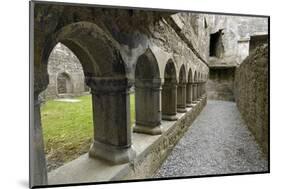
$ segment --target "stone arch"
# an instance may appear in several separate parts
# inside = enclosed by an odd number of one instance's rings
[[[121,76],[125,76],[125,65],[119,50],[120,48],[118,43],[110,36],[95,24],[90,22],[81,21],[81,22],[72,23],[63,27],[49,38],[43,51],[42,60],[43,64],[47,64],[49,54],[57,43],[60,42],[66,46],[77,56],[81,63],[86,76],[89,77],[104,77]]]
[[[115,164],[124,163],[132,160],[135,156],[135,152],[131,147],[130,103],[129,96],[129,89],[132,83],[127,79],[125,65],[120,50],[119,44],[106,32],[93,23],[82,21],[80,22],[72,23],[63,27],[47,39],[43,51],[41,62],[46,65],[48,64],[48,58],[55,45],[60,42],[70,49],[77,57],[80,61],[85,75],[85,81],[91,89],[94,115],[94,141],[89,152],[89,156],[103,159],[111,162]],[[118,123],[118,127],[115,127],[116,123]]]
[[[161,121],[161,110],[160,106],[161,86],[161,82],[158,64],[156,59],[152,51],[148,48],[138,59],[136,64],[135,73],[135,90],[136,124],[133,131],[137,132],[155,135],[156,134],[162,134]]]
[[[186,83],[187,81],[187,76],[185,66],[183,63],[180,69],[179,76],[179,83]]]
[[[148,48],[142,55],[141,54],[137,60],[135,71],[135,79],[138,80],[146,80],[160,79],[160,74],[158,64],[156,59],[152,51]]]
[[[171,59],[169,59],[166,64],[165,66],[164,73],[164,84],[177,83],[177,78],[176,67],[174,61]]]
[[[179,82],[177,88],[177,111],[180,112],[186,112],[186,85],[187,79],[185,66],[183,63],[181,67],[180,66],[179,77]]]
[[[173,120],[177,120],[176,114],[177,112],[177,83],[176,68],[174,63],[171,58],[170,58],[165,66],[164,77],[164,82],[162,92],[162,119],[171,121]]]
[[[195,82],[199,81],[197,80],[198,78],[198,74],[196,70],[195,70],[194,74],[194,78],[193,81]]]
[[[40,96],[44,99],[51,99],[59,97],[63,97],[66,94],[68,94],[64,97],[71,96],[79,96],[85,92],[85,75],[80,61],[77,57],[68,47],[61,43],[57,43],[51,52],[48,58],[46,73],[48,75],[49,81],[47,86],[45,90],[40,93]],[[62,76],[62,72],[65,72],[64,77],[65,82],[67,87],[63,87],[68,90],[60,91],[59,92],[58,87],[63,83],[58,82],[58,76]],[[63,93],[64,95],[58,95]],[[63,88],[59,87],[61,89]]]
[[[193,80],[193,76],[192,72],[193,74],[191,67],[188,72],[188,83],[191,83]]]
[[[58,95],[63,94],[69,94],[73,92],[73,87],[71,75],[66,72],[61,72],[57,74],[57,80],[56,78],[57,84],[57,93]]]

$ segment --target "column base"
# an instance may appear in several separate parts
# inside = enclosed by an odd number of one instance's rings
[[[133,128],[133,132],[140,133],[142,133],[152,135],[158,135],[162,134],[163,130],[162,132],[162,127],[161,125],[152,127],[148,126],[139,125],[135,125]]]
[[[187,112],[186,108],[178,107],[177,110],[178,111],[176,112],[183,113]]]
[[[175,115],[166,115],[162,114],[162,120],[173,121],[177,120],[179,118]]]
[[[191,107],[195,106],[191,103],[189,103],[185,105],[187,106],[185,107]]]
[[[132,146],[125,148],[120,147],[106,144],[101,143],[97,141],[93,141],[95,142],[91,145],[89,153],[89,157],[94,158],[105,160],[113,164],[120,164],[127,163],[131,161],[136,157],[136,153]]]

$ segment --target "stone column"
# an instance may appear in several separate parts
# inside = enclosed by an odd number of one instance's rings
[[[206,81],[204,81],[203,84],[203,95],[207,94],[206,93]]]
[[[143,80],[136,80],[135,85],[135,94],[136,120],[136,124],[134,128],[134,132],[149,134],[154,135],[161,134],[162,132],[161,121],[161,111],[160,106],[161,100],[160,102],[161,96],[161,79],[146,80],[142,79]]]
[[[198,96],[197,95],[197,82],[193,82],[193,86],[192,84],[193,88],[192,92],[193,90],[192,101],[194,103],[198,102],[197,101]]]
[[[162,91],[162,119],[164,120],[173,121],[178,119],[176,115],[177,113],[177,84],[172,82],[170,83],[164,83]]]
[[[188,107],[192,107],[192,102],[193,88],[193,84],[189,82],[188,84],[187,82],[186,89],[186,95],[187,93],[186,98],[186,106]]]
[[[30,126],[30,182],[31,186],[34,186],[47,185],[47,171],[44,147],[43,137],[41,124],[40,105],[39,94],[34,94],[34,101],[32,106],[31,104],[30,115],[30,120],[32,120]]]
[[[202,86],[202,82],[200,82],[202,81],[198,82],[198,98],[201,98],[202,94],[201,92]]]
[[[94,140],[89,152],[89,156],[98,158],[109,161],[114,164],[119,164],[128,162],[135,158],[136,154],[134,150],[131,145],[131,136],[130,113],[130,104],[129,91],[130,85],[127,78],[107,78],[87,77],[86,79],[87,85],[91,88],[93,108],[94,122]]]
[[[186,84],[184,83],[180,83],[179,85],[178,83],[177,90],[177,111],[183,113],[187,111],[186,108]]]
[[[198,80],[196,90],[197,90],[196,95],[197,93],[197,100],[201,99],[200,98],[200,82]]]
[[[201,96],[202,98],[204,94],[203,90],[204,86],[204,82],[202,80],[201,85]]]

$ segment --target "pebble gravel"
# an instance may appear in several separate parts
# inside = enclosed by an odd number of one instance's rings
[[[209,100],[206,106],[185,134],[176,145],[169,156],[164,162],[156,174],[154,178],[189,176],[223,174],[268,171],[268,162],[263,156],[259,147],[242,119],[240,114],[234,102],[220,101],[211,101]]]

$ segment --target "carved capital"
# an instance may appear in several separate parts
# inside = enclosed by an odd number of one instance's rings
[[[132,82],[126,78],[124,77],[86,77],[85,79],[88,86],[91,88],[91,92],[96,94],[99,93],[107,93],[124,92],[128,92],[129,88],[132,86]]]

